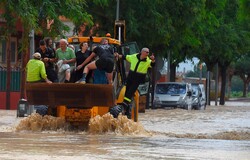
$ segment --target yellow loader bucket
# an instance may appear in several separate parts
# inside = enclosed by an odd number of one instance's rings
[[[27,99],[29,104],[36,105],[42,105],[57,106],[64,105],[70,108],[70,106],[84,109],[91,108],[94,106],[106,106],[110,107],[115,105],[115,97],[112,85],[108,84],[89,84],[67,83],[54,83],[50,84],[42,83],[26,83],[26,93]]]

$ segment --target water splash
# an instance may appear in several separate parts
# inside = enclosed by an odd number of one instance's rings
[[[227,131],[225,132],[221,132],[214,134],[193,134],[189,133],[183,134],[169,133],[152,132],[153,136],[160,135],[164,135],[170,137],[181,138],[198,139],[211,139],[228,140],[250,140],[250,132],[244,131]]]
[[[29,131],[38,131],[51,130],[55,131],[59,129],[65,128],[66,125],[67,127],[67,122],[66,124],[65,119],[59,117],[55,117],[48,115],[42,116],[36,113],[34,113],[29,116],[21,120],[19,124],[16,127],[16,131],[28,130]]]
[[[113,116],[109,113],[106,114],[100,117],[99,115],[95,117],[90,119],[88,132],[92,134],[98,134],[110,132],[115,132],[116,134],[129,135],[149,135],[150,133],[145,130],[142,124],[138,122],[134,122],[133,120],[129,119],[125,116],[121,115],[118,116],[118,118],[113,118]]]
[[[134,122],[133,120],[129,119],[125,116],[121,115],[118,116],[118,118],[113,118],[113,116],[109,113],[106,114],[102,116],[98,115],[90,119],[89,123],[87,125],[87,133],[92,134],[94,134],[113,133],[125,135],[149,135],[150,133],[145,130],[142,124],[138,122]],[[16,131],[23,131],[23,130],[40,132],[43,131],[56,131],[60,129],[67,130],[70,128],[68,123],[63,118],[50,116],[48,115],[42,116],[36,113],[33,113],[33,114],[27,117],[20,121],[20,122],[16,127]]]

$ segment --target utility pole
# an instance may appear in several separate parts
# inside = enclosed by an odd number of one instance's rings
[[[199,65],[200,73],[199,78],[200,84],[204,83],[202,81],[202,65],[201,61]]]
[[[116,22],[120,21],[119,20],[119,8],[120,2],[121,1],[117,0],[117,4],[116,13]],[[121,26],[119,26],[118,29],[118,39],[121,43]]]
[[[217,106],[218,94],[218,61],[216,64],[216,74],[215,87],[215,106]]]
[[[116,13],[116,20],[119,20],[119,5],[120,1],[118,0],[117,0],[117,4]]]
[[[170,57],[171,51],[169,49],[168,54],[168,59],[167,57],[168,61],[167,74],[167,81],[170,82],[170,64],[171,62]]]
[[[207,105],[210,105],[210,71],[207,71],[207,75],[206,86],[206,99]]]

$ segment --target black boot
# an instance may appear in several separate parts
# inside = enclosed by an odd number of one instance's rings
[[[127,104],[126,102],[122,102],[120,105],[122,106],[122,113],[124,116],[128,105]]]
[[[130,118],[131,120],[131,116],[132,106],[133,105],[129,104],[128,103],[127,108],[125,112],[125,114],[129,120]]]
[[[122,113],[122,115],[126,115],[128,119],[131,119],[131,115],[132,105],[130,104],[126,104],[128,103],[125,102],[121,103],[109,109],[110,114],[113,115],[114,118],[117,118],[120,113]]]
[[[121,105],[123,106],[123,115],[126,115],[128,119],[131,119],[131,111],[132,105],[125,102],[124,101]]]
[[[120,113],[123,113],[123,109],[124,110],[122,105],[119,105],[119,104],[109,109],[110,114],[113,115],[114,118],[117,118]]]

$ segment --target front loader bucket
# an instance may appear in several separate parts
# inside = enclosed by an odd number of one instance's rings
[[[75,107],[80,108],[91,108],[94,106],[106,106],[110,107],[114,105],[115,103],[115,97],[113,89],[113,86],[109,84],[89,84],[67,83],[54,83],[50,84],[44,83],[27,83],[26,86],[26,92],[28,103],[31,105],[47,105],[54,106],[63,105]]]

